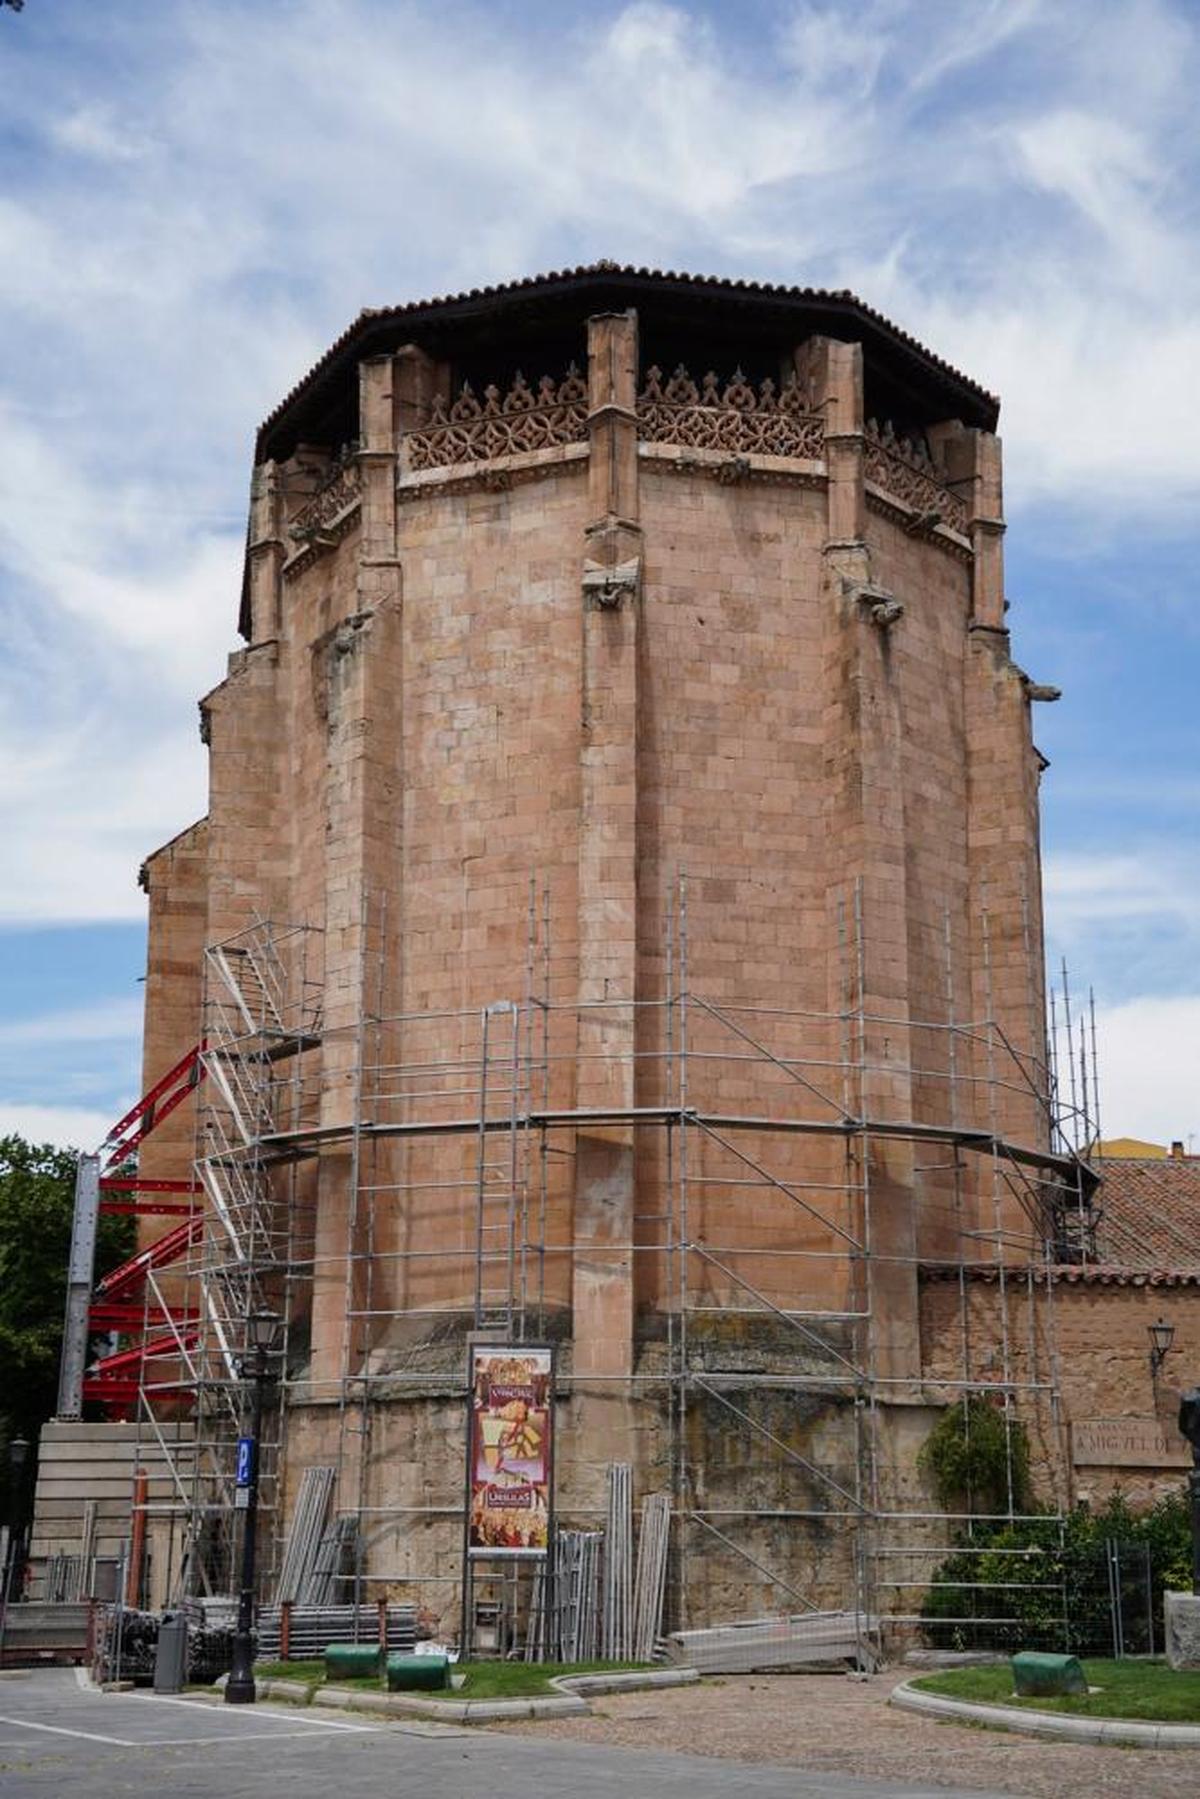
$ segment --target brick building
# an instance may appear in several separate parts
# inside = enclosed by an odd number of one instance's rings
[[[463,1358],[470,1331],[557,1344],[559,1519],[585,1527],[602,1520],[608,1463],[631,1463],[636,1498],[665,1489],[675,1508],[670,1616],[695,1620],[861,1597],[896,1608],[878,1552],[930,1504],[914,1456],[940,1406],[974,1391],[1035,1417],[1057,1379],[1045,1279],[1093,1191],[1054,1120],[1045,1057],[1034,700],[1049,698],[1012,660],[1006,614],[998,402],[853,296],[599,266],[360,316],[262,426],[256,447],[238,649],[200,711],[211,771],[209,814],[148,859],[147,1085],[203,1036],[210,1078],[143,1154],[145,1175],[174,1169],[195,1131],[208,1220],[189,1267],[163,1279],[165,1297],[199,1294],[187,1378],[199,1389],[198,1521],[228,1506],[231,1367],[245,1310],[266,1301],[288,1317],[286,1376],[268,1492],[280,1541],[305,1467],[335,1467],[337,1512],[355,1521],[359,1589],[412,1595],[451,1618],[461,1561]],[[1070,1485],[1062,1444],[1050,1430],[1040,1448],[1047,1491]],[[1030,1316],[1020,1338],[997,1318],[1019,1288]],[[960,1331],[967,1269],[977,1329]]]

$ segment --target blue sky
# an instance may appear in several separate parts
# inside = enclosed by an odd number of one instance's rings
[[[1200,1139],[1200,949],[1198,495],[1200,488],[1200,140],[1193,117],[1200,67],[1200,13],[1186,0],[883,0],[717,4],[404,4],[402,0],[28,1],[20,15],[0,7],[0,423],[0,842],[0,1127],[91,1143],[136,1094],[143,942],[140,858],[205,809],[195,699],[220,676],[233,633],[253,427],[358,310],[604,256],[673,268],[851,288],[1002,396],[1014,653],[1036,678],[1064,688],[1062,702],[1039,708],[1050,954],[1097,990],[1106,1130]]]

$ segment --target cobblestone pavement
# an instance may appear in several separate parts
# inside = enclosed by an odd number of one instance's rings
[[[489,1727],[615,1746],[665,1749],[750,1763],[792,1764],[835,1774],[966,1790],[983,1789],[1036,1799],[1086,1799],[1119,1794],[1125,1799],[1195,1799],[1200,1792],[1200,1751],[1154,1751],[1042,1742],[977,1727],[937,1722],[886,1705],[891,1688],[914,1671],[908,1669],[857,1682],[841,1675],[736,1677],[688,1687],[595,1698],[593,1717]]]

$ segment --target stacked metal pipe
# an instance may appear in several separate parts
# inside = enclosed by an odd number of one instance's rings
[[[643,1504],[633,1605],[631,1654],[634,1661],[652,1660],[661,1633],[670,1536],[671,1502],[668,1493],[650,1494]]]
[[[602,1651],[606,1660],[626,1660],[630,1654],[631,1601],[633,1532],[630,1464],[614,1463],[607,1468],[607,1508],[603,1564]]]
[[[276,1597],[279,1603],[302,1600],[311,1604],[317,1597],[305,1591],[316,1568],[334,1484],[335,1472],[333,1467],[311,1466],[304,1470],[278,1577]]]
[[[600,1639],[600,1569],[603,1534],[599,1532],[563,1531],[558,1534],[555,1577],[555,1608],[557,1616],[558,1660],[569,1663],[597,1659]]]

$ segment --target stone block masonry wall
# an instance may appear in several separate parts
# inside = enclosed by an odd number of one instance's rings
[[[148,896],[149,910],[142,1072],[142,1092],[148,1092],[201,1038],[201,958],[207,937],[208,864],[208,821],[203,818],[151,855],[142,868],[142,883]],[[189,1179],[195,1138],[195,1101],[189,1097],[148,1137],[139,1157],[139,1173],[150,1179]],[[139,1247],[145,1247],[178,1222],[170,1216],[141,1220]]]
[[[502,492],[415,494],[402,503],[401,536],[405,561],[402,726],[394,750],[402,763],[402,872],[389,900],[388,1011],[443,1015],[397,1034],[397,1056],[410,1061],[463,1058],[452,1096],[425,1102],[448,1116],[467,1116],[479,1105],[479,1008],[500,1000],[524,1000],[530,873],[551,885],[554,907],[552,993],[560,1002],[577,992],[578,958],[575,910],[580,834],[580,690],[582,653],[578,580],[587,495],[578,463]],[[475,1239],[475,1144],[414,1145],[396,1156],[396,1176],[409,1184],[409,1197],[384,1220],[385,1242],[397,1252],[419,1248],[422,1259],[396,1264],[377,1289],[400,1309],[473,1303]],[[556,1070],[554,1105],[575,1104],[574,1070],[566,1061]],[[551,1270],[551,1300],[562,1306],[569,1297],[569,1270],[561,1258]],[[551,1224],[559,1242],[570,1229],[561,1191]],[[493,1086],[492,1109],[504,1113],[504,1082]]]
[[[837,1047],[820,1021],[836,955],[824,902],[830,846],[823,817],[824,734],[821,671],[821,550],[826,530],[825,495],[797,480],[728,485],[655,459],[642,467],[642,512],[646,543],[638,761],[640,884],[639,998],[662,1001],[665,991],[666,909],[681,904],[675,876],[686,870],[687,971],[690,1045],[699,1058],[689,1070],[689,1103],[715,1113],[834,1115],[735,1033],[734,1025],[779,1053],[812,1057],[808,1077],[823,1083]],[[828,1232],[780,1189],[745,1190],[749,1168],[726,1146],[698,1133],[691,1138],[688,1234],[707,1243],[732,1276],[711,1262],[692,1266],[689,1279],[698,1300],[758,1309],[751,1290],[767,1290],[784,1305],[837,1291],[845,1275],[827,1262],[798,1260],[802,1252],[829,1249]],[[830,1180],[814,1204],[845,1222],[844,1165],[811,1140],[755,1137],[740,1146],[780,1182]],[[652,1224],[673,1204],[659,1143],[643,1140],[639,1169],[639,1211],[646,1216],[645,1242],[660,1240]],[[668,1305],[670,1272],[664,1257],[646,1255],[639,1283],[645,1303]],[[704,1001],[720,1009],[748,1004],[810,1014],[805,1020],[730,1012],[730,1026],[704,1012]],[[656,1103],[663,1071],[651,1064],[643,1078],[642,1104]]]
[[[952,1095],[949,1036],[912,1030],[912,1018],[976,1021],[989,997],[1028,1050],[1039,1004],[1024,948],[1035,947],[1036,818],[1025,694],[998,627],[999,463],[975,433],[947,438],[972,487],[978,540],[919,532],[864,495],[863,357],[856,346],[814,338],[794,355],[796,376],[824,427],[825,465],[766,455],[722,479],[710,453],[637,441],[637,320],[623,313],[590,322],[587,441],[504,458],[496,478],[405,465],[404,428],[427,420],[447,373],[414,348],[362,364],[359,476],[321,481],[321,456],[304,448],[255,479],[251,589],[254,641],[207,702],[212,760],[207,929],[211,939],[259,914],[322,927],[327,961],[321,1122],[347,1123],[364,1097],[353,1089],[363,1014],[444,1014],[442,1025],[387,1031],[386,1056],[403,1060],[420,1029],[440,1037],[416,1047],[463,1059],[459,1114],[473,1109],[467,1068],[482,1005],[522,995],[530,871],[551,888],[551,997],[582,1006],[577,1066],[556,1065],[552,1104],[661,1104],[664,1072],[649,1059],[635,1081],[632,1001],[662,1002],[666,898],[686,870],[691,990],[706,1002],[818,1014],[878,1013],[886,1021],[856,1044],[844,1018],[799,1027],[747,1016],[740,1023],[769,1054],[757,1059],[719,1017],[703,1021],[703,1071],[692,1101],[719,1113],[791,1111],[980,1123],[981,1050]],[[776,1182],[741,1202],[738,1158],[710,1140],[696,1149],[693,1235],[734,1259],[693,1272],[706,1300],[793,1305],[864,1289],[821,1217],[862,1239],[869,1190],[879,1356],[898,1374],[915,1372],[914,1253],[953,1242],[981,1204],[971,1178],[896,1141],[852,1155],[798,1137],[750,1146]],[[630,1368],[634,1305],[660,1307],[674,1283],[659,1252],[666,1204],[661,1147],[608,1132],[577,1141],[573,1193],[557,1180],[551,1298],[576,1306],[575,1351],[609,1374]],[[380,1314],[469,1304],[475,1243],[470,1145],[377,1151],[378,1184],[396,1197],[377,1209],[371,1308]],[[313,1310],[314,1380],[337,1379],[345,1349],[346,1254],[356,1243],[346,1144],[322,1153]],[[336,506],[328,545],[289,548],[290,522]],[[985,888],[990,929],[986,980],[973,916]],[[835,1064],[849,1052],[870,1066],[853,1093]],[[805,1084],[769,1056],[812,1061]],[[1038,1120],[1008,1105],[1035,1140]],[[798,1209],[788,1185],[816,1193]]]
[[[745,1426],[711,1399],[695,1407],[689,1423],[690,1449],[698,1474],[694,1503],[713,1519],[725,1542],[694,1521],[675,1525],[676,1552],[686,1555],[690,1572],[684,1607],[673,1582],[667,1605],[670,1624],[701,1626],[803,1607],[804,1600],[833,1608],[846,1603],[854,1588],[852,1537],[830,1486],[816,1479],[800,1482],[762,1434]],[[449,1637],[457,1634],[462,1545],[464,1401],[452,1377],[434,1392],[396,1392],[378,1412],[370,1442],[364,1520],[371,1539],[368,1598],[388,1597],[429,1608]],[[586,1384],[562,1390],[557,1411],[557,1519],[563,1528],[592,1530],[604,1527],[606,1462],[613,1457],[633,1463],[635,1515],[647,1494],[668,1488],[671,1475],[671,1421],[666,1385],[636,1394],[601,1394]],[[827,1395],[756,1394],[748,1388],[733,1397],[756,1407],[767,1427],[853,1490],[855,1459],[853,1409]],[[290,1515],[305,1467],[336,1460],[339,1444],[338,1411],[334,1405],[297,1407],[291,1415],[286,1513]],[[729,1543],[731,1537],[761,1565],[759,1572]],[[812,1511],[810,1519],[795,1516],[798,1506]]]
[[[579,316],[588,371],[454,402],[446,339],[366,357],[359,367],[357,447],[301,445],[255,471],[246,611],[252,640],[207,701],[212,799],[200,866],[151,862],[163,932],[199,929],[215,941],[261,916],[323,932],[324,1042],[308,1056],[326,1141],[293,1189],[311,1209],[311,1264],[292,1281],[300,1440],[355,1447],[339,1503],[361,1483],[381,1507],[425,1504],[416,1481],[442,1414],[380,1384],[377,1429],[359,1431],[317,1401],[358,1403],[363,1375],[398,1380],[460,1342],[474,1303],[478,1165],[502,1184],[503,1145],[464,1134],[356,1143],[351,1125],[470,1120],[481,1108],[480,1009],[526,996],[530,875],[550,893],[546,977],[552,1004],[548,1106],[626,1111],[680,1100],[679,1065],[663,1053],[667,992],[678,1007],[686,902],[690,1108],[728,1116],[990,1126],[1042,1143],[1045,1125],[1020,1083],[991,1105],[989,1057],[977,1028],[992,1008],[1026,1059],[1041,1045],[1036,787],[1026,682],[1009,658],[1003,615],[998,444],[951,421],[929,428],[938,477],[909,469],[904,498],[879,487],[898,451],[864,423],[864,346],[815,336],[780,351],[786,417],[769,382],[661,386],[649,428],[635,312]],[[607,1459],[633,1459],[645,1486],[687,1469],[693,1503],[736,1512],[738,1481],[754,1488],[756,1554],[782,1557],[803,1589],[846,1552],[846,1537],[771,1535],[767,1513],[821,1509],[761,1451],[771,1436],[852,1474],[857,1457],[841,1380],[854,1361],[923,1410],[918,1258],[959,1254],[966,1230],[992,1226],[990,1171],[904,1137],[687,1129],[687,1204],[663,1131],[603,1118],[553,1140],[542,1233],[546,1305],[572,1386],[563,1443],[564,1492],[586,1513]],[[702,1405],[689,1409],[685,1445],[650,1386],[679,1305],[710,1322],[734,1375],[768,1373],[753,1327],[821,1313],[828,1354],[801,1332],[781,1361],[808,1382],[796,1416],[747,1435]],[[173,950],[147,1000],[164,1048],[191,999]],[[454,1562],[458,1527],[435,1507],[419,1528]],[[711,1614],[729,1613],[737,1570],[712,1560]],[[489,1119],[508,1110],[513,1075],[490,1070]],[[943,479],[947,523],[914,502]],[[1002,1229],[1029,1228],[1005,1197]]]

